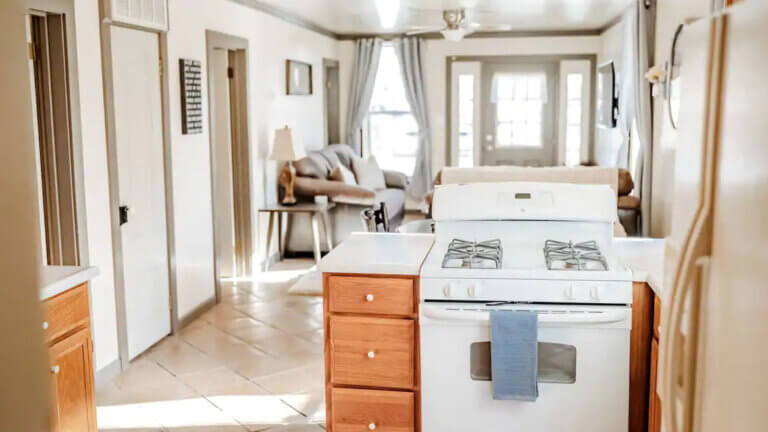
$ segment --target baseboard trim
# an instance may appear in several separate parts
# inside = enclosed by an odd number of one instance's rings
[[[217,302],[216,297],[215,295],[209,299],[205,301],[183,317],[179,318],[179,330],[183,329],[193,321],[200,317],[203,314],[215,306]]]
[[[97,390],[102,388],[109,383],[116,377],[121,373],[121,366],[119,358],[104,367],[94,373],[94,385]]]

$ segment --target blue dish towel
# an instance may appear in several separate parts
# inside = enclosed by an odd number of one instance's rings
[[[537,313],[527,311],[521,312],[511,311],[492,311],[490,315],[491,329],[491,360],[493,395],[494,400],[536,401],[538,394],[537,377],[538,373],[538,340],[537,336],[538,324]]]

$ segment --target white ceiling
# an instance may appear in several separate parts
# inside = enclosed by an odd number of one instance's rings
[[[466,8],[472,21],[487,25],[511,25],[514,31],[569,30],[595,30],[603,27],[620,14],[632,0],[401,0],[401,11],[395,29],[385,29],[380,26],[374,0],[258,0],[262,3],[297,16],[335,33],[343,34],[378,33],[400,33],[413,27],[436,26],[443,25],[441,10],[462,7]]]

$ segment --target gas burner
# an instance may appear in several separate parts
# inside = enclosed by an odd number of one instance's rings
[[[601,253],[598,244],[594,241],[590,241],[578,243],[549,240],[545,241],[544,253],[548,270],[607,271],[608,267],[606,259]]]
[[[457,239],[452,240],[444,257],[442,263],[442,268],[490,269],[497,269],[501,267],[502,261],[502,250],[501,241],[498,239],[480,242],[474,242]]]

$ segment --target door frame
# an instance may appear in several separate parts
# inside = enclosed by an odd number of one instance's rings
[[[323,136],[325,145],[331,144],[329,141],[329,131],[328,127],[329,119],[328,105],[329,99],[327,88],[328,77],[327,70],[329,67],[337,69],[339,76],[339,83],[340,81],[340,63],[337,59],[323,58],[322,65],[323,101]],[[341,134],[341,111],[337,121],[339,123],[338,128]],[[339,102],[338,100],[339,112],[341,109],[340,91],[339,94]]]
[[[112,26],[158,34],[161,95],[162,111],[165,204],[166,208],[166,226],[170,306],[169,311],[172,335],[180,330],[180,321],[178,315],[177,288],[177,279],[175,261],[175,233],[172,180],[172,151],[171,153],[169,94],[170,90],[168,73],[169,67],[167,35],[162,31],[114,22],[108,18],[104,2],[99,2],[101,53],[107,150],[108,179],[110,198],[110,220],[112,239],[116,311],[117,315],[118,348],[121,370],[125,371],[130,363],[128,341],[124,260],[119,215],[120,200],[119,191],[115,112],[114,105],[114,83],[112,65],[112,47],[111,30]]]
[[[85,200],[85,188],[81,119],[79,88],[80,89],[77,56],[76,31],[74,16],[74,0],[27,0],[27,15],[46,13],[62,14],[65,16],[68,84],[70,136],[72,151],[71,155],[73,171],[73,175],[77,244],[79,265],[84,266],[90,265]],[[37,164],[39,162],[39,151],[36,147]],[[34,83],[31,83],[32,91],[34,91]],[[42,257],[45,261],[45,252]],[[35,143],[37,146],[38,138]]]
[[[446,74],[446,84],[445,93],[446,99],[445,116],[446,120],[445,149],[445,166],[449,166],[454,157],[452,145],[452,132],[453,126],[451,117],[453,100],[452,84],[453,80],[453,62],[491,62],[499,64],[542,61],[547,62],[557,62],[565,60],[589,60],[591,67],[591,89],[596,89],[596,76],[597,54],[590,54],[586,54],[518,55],[461,56],[445,56]],[[594,144],[596,133],[594,122],[589,127],[590,146],[588,153],[590,160],[594,154]],[[593,113],[596,108],[596,99],[593,95],[590,105]],[[559,124],[558,113],[556,109],[555,127]]]
[[[242,218],[242,239],[245,243],[245,256],[243,262],[248,272],[247,276],[252,276],[254,269],[252,258],[255,244],[253,235],[254,215],[252,203],[253,175],[253,166],[251,159],[250,131],[248,119],[250,111],[250,87],[248,83],[249,61],[249,43],[247,39],[240,37],[211,30],[206,30],[206,64],[210,66],[214,49],[223,49],[229,51],[244,51],[244,77],[245,97],[242,115],[247,119],[240,127],[238,133],[232,127],[231,134],[240,133],[239,137],[244,143],[247,150],[245,161],[241,161],[244,165],[243,173],[248,186],[247,190],[238,191],[233,179],[233,213],[236,236],[238,231],[237,214],[238,206],[235,202],[239,199],[242,206],[241,211],[248,216]],[[215,202],[214,180],[216,175],[215,148],[216,119],[210,90],[213,86],[213,75],[208,67],[205,74],[209,91],[208,104],[209,143],[211,155],[210,161],[211,173],[210,190],[212,202]],[[220,303],[221,295],[221,283],[219,279],[219,264],[217,260],[216,239],[216,223],[215,206],[212,206],[212,213],[214,245],[213,256],[215,280],[215,301]],[[234,159],[235,147],[232,139],[231,153]],[[233,178],[235,171],[234,160],[233,161]],[[230,98],[230,109],[233,103]]]

